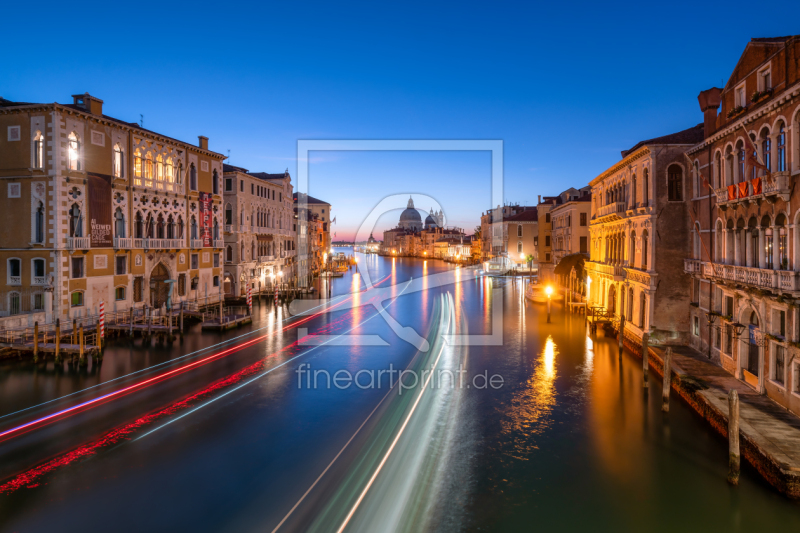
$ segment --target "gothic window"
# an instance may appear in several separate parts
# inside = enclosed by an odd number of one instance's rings
[[[68,170],[79,171],[81,170],[80,155],[80,142],[76,134],[73,131],[68,138]]]
[[[82,237],[82,226],[83,226],[81,210],[77,204],[73,204],[69,212],[70,236],[75,237]]]
[[[190,190],[196,191],[197,189],[197,175],[196,168],[194,164],[190,164]]]
[[[778,129],[777,144],[777,172],[784,172],[786,169],[786,141],[785,126],[783,122],[781,122]]]
[[[124,216],[123,212],[121,208],[117,208],[115,212],[115,236],[118,238],[125,238],[125,225]]]
[[[114,177],[119,178],[124,177],[123,153],[119,144],[115,144],[114,148],[113,159],[113,173]]]
[[[668,201],[682,201],[682,168],[678,165],[671,165],[668,169]]]
[[[219,190],[218,175],[216,168],[213,172],[212,183],[212,190],[213,194],[219,194]]]
[[[34,137],[33,142],[33,168],[40,169],[44,169],[44,137],[40,131],[37,131]]]
[[[44,213],[44,207],[43,202],[39,201],[35,212],[34,235],[34,242],[39,243],[44,243],[44,228],[45,224]]]

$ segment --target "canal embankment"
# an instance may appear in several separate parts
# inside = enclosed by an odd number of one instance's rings
[[[707,359],[703,354],[688,346],[670,346],[672,353],[670,364],[672,373],[671,388],[711,425],[718,433],[727,438],[729,414],[728,393],[736,389],[740,399],[740,432],[741,454],[771,485],[789,498],[800,499],[800,419],[765,396],[760,394]],[[663,377],[665,346],[651,346],[648,351],[649,367]],[[625,347],[636,355],[642,357],[641,341],[625,336]],[[618,334],[608,325],[607,332],[614,335]]]

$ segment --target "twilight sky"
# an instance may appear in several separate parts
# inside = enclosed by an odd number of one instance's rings
[[[536,198],[588,183],[638,141],[687,128],[703,121],[695,97],[703,89],[724,84],[749,39],[800,33],[800,3],[781,2],[780,13],[751,2],[620,2],[435,3],[428,2],[362,3],[265,2],[248,6],[196,2],[163,4],[107,3],[62,4],[38,1],[35,20],[30,18],[30,5],[18,2],[3,7],[6,20],[21,22],[4,27],[5,50],[0,73],[0,96],[11,100],[70,103],[72,94],[87,92],[104,100],[104,113],[131,122],[144,115],[144,127],[190,142],[205,134],[212,150],[231,155],[230,163],[256,171],[296,173],[297,139],[503,139],[506,202],[533,203]],[[397,153],[312,152],[309,164],[310,194],[332,203],[337,239],[348,238],[383,196],[396,193],[425,193],[441,201],[450,224],[471,230],[479,221],[480,212],[490,207],[490,156],[482,152]],[[375,233],[396,223],[399,211],[382,216]]]

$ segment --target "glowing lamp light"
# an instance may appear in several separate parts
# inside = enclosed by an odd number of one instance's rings
[[[553,290],[551,286],[548,285],[545,289],[546,295],[547,293],[548,299],[552,294]]]
[[[525,254],[524,253],[520,253],[520,258],[524,259],[525,258]]]

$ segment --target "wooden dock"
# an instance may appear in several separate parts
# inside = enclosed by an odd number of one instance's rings
[[[201,325],[202,330],[217,331],[223,331],[251,323],[252,319],[249,310],[246,306],[239,306],[223,307],[221,306],[215,309],[210,309]]]

